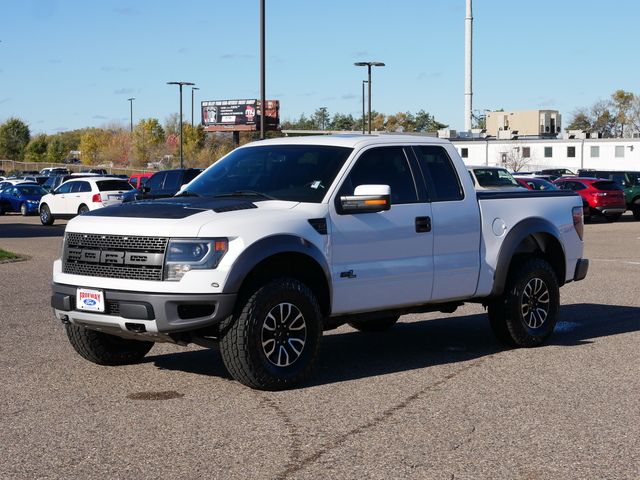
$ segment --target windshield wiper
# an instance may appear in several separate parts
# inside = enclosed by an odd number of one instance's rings
[[[190,191],[186,190],[184,191],[179,193],[174,196],[176,197],[201,197],[201,195],[197,193]]]
[[[249,196],[255,196],[270,200],[277,200],[277,198],[271,196],[258,191],[248,190],[238,190],[233,192],[214,195],[214,198],[228,197]]]

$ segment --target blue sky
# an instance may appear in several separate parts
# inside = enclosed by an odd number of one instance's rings
[[[191,81],[197,83],[196,101],[259,97],[259,0],[109,1],[3,0],[0,18],[0,122],[15,115],[28,123],[33,133],[57,131],[129,121],[129,97],[134,97],[134,119],[153,117],[161,120],[178,111],[178,87],[165,85],[167,81]],[[281,100],[281,119],[292,119],[326,105],[331,115],[337,112],[361,115],[361,82],[367,70],[353,66],[354,61],[379,60],[388,65],[373,72],[373,108],[386,114],[423,109],[457,130],[463,126],[465,0],[320,0],[267,0],[267,98]],[[559,108],[566,121],[577,107],[589,105],[621,88],[640,94],[640,62],[636,59],[640,2],[629,0],[596,1],[592,0],[475,0],[474,5],[474,109],[512,109]],[[190,120],[190,90],[185,89],[185,120]]]

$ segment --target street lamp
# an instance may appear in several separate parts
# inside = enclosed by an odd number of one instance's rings
[[[188,82],[167,82],[168,85],[179,85],[180,107],[180,168],[183,169],[183,137],[182,133],[183,121],[183,113],[182,90],[183,86],[192,86],[196,83]]]
[[[191,92],[191,123],[192,129],[194,126],[194,90],[199,90],[199,88],[197,87],[192,87]]]
[[[362,133],[365,134],[366,123],[365,120],[365,84],[369,84],[367,80],[363,80],[362,83]]]
[[[356,66],[367,66],[368,70],[368,133],[371,134],[371,127],[372,123],[371,114],[371,67],[374,66],[382,67],[386,65],[382,62],[371,61],[369,62],[357,62],[353,64]]]
[[[132,134],[133,130],[133,109],[132,104],[135,99],[134,97],[126,99],[130,102],[130,131]]]

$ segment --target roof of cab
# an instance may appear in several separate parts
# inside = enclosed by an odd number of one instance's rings
[[[374,134],[368,135],[358,134],[343,134],[338,135],[322,135],[291,137],[283,137],[253,142],[246,145],[242,148],[266,145],[317,145],[336,146],[354,148],[369,145],[410,144],[416,144],[439,145],[450,144],[449,140],[434,137],[418,135]]]

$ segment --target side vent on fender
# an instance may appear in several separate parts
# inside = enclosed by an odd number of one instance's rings
[[[309,224],[320,234],[322,235],[326,235],[327,233],[327,223],[326,218],[315,218],[313,219],[308,219]]]

